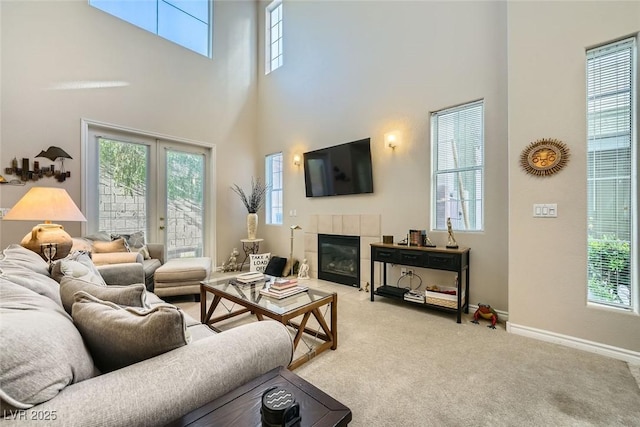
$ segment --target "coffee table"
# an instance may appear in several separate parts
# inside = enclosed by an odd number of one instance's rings
[[[244,385],[189,413],[167,425],[172,427],[195,426],[261,426],[261,399],[263,391],[272,386],[282,387],[291,392],[300,406],[301,427],[308,426],[320,427],[331,426],[347,426],[352,419],[352,414],[350,409],[311,384],[284,368],[276,368]]]
[[[204,281],[200,283],[201,299],[201,322],[219,332],[214,325],[219,322],[247,313],[252,313],[260,320],[270,318],[294,329],[295,335],[293,339],[294,347],[294,353],[305,334],[321,342],[291,362],[288,368],[294,369],[321,353],[329,348],[333,350],[337,349],[337,294],[324,292],[310,288],[304,292],[278,300],[260,294],[259,290],[263,287],[263,283],[252,285],[239,285],[227,278]],[[228,308],[220,302],[224,300],[230,301],[241,307],[240,309]],[[213,317],[214,312],[222,304],[226,309],[226,313]],[[308,323],[312,315],[319,325],[314,329]],[[213,294],[213,300],[207,309],[207,294]],[[326,318],[328,313],[330,315],[329,324]],[[299,321],[293,320],[301,316]]]

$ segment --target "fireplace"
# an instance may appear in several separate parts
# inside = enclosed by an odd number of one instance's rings
[[[329,281],[356,287],[360,287],[360,236],[354,236],[334,235],[324,234],[318,234],[318,278]]]

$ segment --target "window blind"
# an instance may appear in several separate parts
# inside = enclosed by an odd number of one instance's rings
[[[432,135],[434,182],[433,194],[434,208],[432,229],[442,230],[446,229],[447,218],[451,218],[453,228],[457,230],[483,230],[483,184],[484,140],[483,117],[483,100],[432,113]]]
[[[634,75],[635,37],[587,51],[586,63],[587,85],[587,129],[588,245],[589,301],[631,308],[632,303],[631,252],[633,225],[633,206],[637,201],[633,193],[632,173],[633,169],[634,107]]]

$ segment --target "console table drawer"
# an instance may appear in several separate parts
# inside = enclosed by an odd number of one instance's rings
[[[426,267],[431,268],[456,271],[460,265],[460,256],[454,254],[438,253],[428,253],[427,256],[428,261]]]
[[[378,248],[374,247],[373,249],[372,260],[377,261],[389,263],[397,263],[399,260],[399,254],[397,250],[392,249]]]
[[[415,251],[409,252],[401,251],[399,252],[400,258],[399,263],[403,265],[422,267],[426,265],[424,256],[421,252]]]

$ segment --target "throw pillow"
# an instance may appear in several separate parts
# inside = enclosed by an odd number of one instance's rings
[[[143,255],[137,252],[109,252],[107,253],[96,253],[92,254],[92,261],[95,266],[99,266],[113,264],[134,263],[138,263],[142,264],[144,259]]]
[[[115,240],[107,242],[101,241],[93,241],[93,252],[99,253],[118,252],[129,252],[128,247],[124,238],[120,238]]]
[[[107,285],[97,269],[88,253],[81,251],[74,251],[64,258],[54,262],[51,267],[51,275],[56,281],[60,282],[63,277],[68,276],[68,277],[81,278],[87,281],[100,285]]]
[[[111,240],[116,240],[120,238],[125,238],[127,245],[131,248],[140,248],[145,244],[144,233],[145,232],[140,231],[129,234],[125,234],[121,233],[117,234],[111,234]]]
[[[3,315],[0,324],[0,340],[2,347],[0,354],[0,400],[3,407],[8,406],[19,409],[25,409],[54,398],[65,386],[93,377],[98,373],[80,334],[69,317],[60,306],[48,298],[7,280],[0,278],[0,310]]]
[[[75,301],[75,294],[80,291],[84,292],[102,300],[125,306],[141,307],[145,307],[146,289],[144,284],[138,284],[123,286],[111,285],[107,286],[95,284],[84,280],[71,277],[63,277],[60,283],[60,298],[63,306],[67,313],[71,314],[73,305]]]
[[[271,276],[281,277],[287,260],[287,258],[277,257],[279,256],[273,256],[269,261],[264,272],[264,274]]]
[[[137,248],[138,252],[142,255],[145,260],[147,260],[151,259],[150,253],[146,244],[142,246],[143,247]]]
[[[83,238],[73,237],[72,240],[73,244],[71,250],[71,252],[76,251],[84,251],[90,254],[93,248],[93,242],[87,238]]]
[[[110,234],[105,231],[100,231],[96,233],[91,235],[85,236],[85,238],[94,241],[103,241],[108,242],[112,240],[112,238]]]
[[[76,295],[72,311],[73,320],[85,341],[98,367],[104,372],[112,371],[180,347],[189,343],[190,339],[183,313],[176,307],[169,304],[159,304],[149,309],[122,307],[96,298],[80,290]]]
[[[147,260],[151,258],[147,245],[145,243],[144,232],[139,231],[131,234],[120,234],[112,235],[112,238],[115,240],[119,238],[124,238],[130,251],[136,251],[143,255],[143,259]]]
[[[0,261],[0,277],[1,277],[13,283],[33,291],[39,294],[47,297],[54,301],[58,306],[62,306],[58,282],[51,278],[40,274],[34,274],[31,270],[21,267],[16,267],[9,269],[5,268]]]
[[[264,273],[269,262],[271,253],[265,253],[263,254],[249,254],[250,260],[250,272],[259,272]]]
[[[12,244],[3,250],[3,261],[7,261],[27,268],[34,272],[49,276],[49,266],[45,260],[38,254],[17,244]]]
[[[145,244],[144,233],[141,231],[130,234],[127,239],[127,241],[128,245],[132,248],[140,248],[144,246]]]

